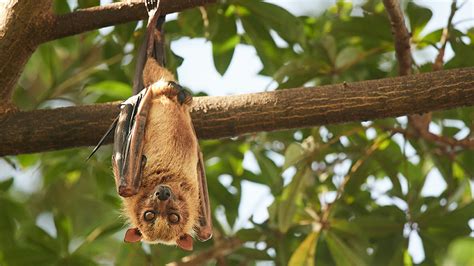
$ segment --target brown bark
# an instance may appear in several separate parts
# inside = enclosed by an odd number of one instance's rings
[[[35,31],[39,22],[44,16],[50,12],[51,0],[26,1],[14,0],[9,0],[5,2],[0,2],[0,95],[0,113],[8,111],[12,108],[11,103],[11,92],[15,85],[19,77],[24,66],[31,55],[37,47],[39,43],[35,39]]]
[[[398,0],[384,0],[384,4],[390,19],[395,45],[397,58],[399,63],[399,76],[407,75],[411,74],[411,65],[410,38]],[[459,140],[452,138],[437,135],[429,132],[429,128],[432,118],[432,112],[426,112],[428,113],[409,115],[408,118],[410,131],[414,132],[416,136],[437,144],[443,147],[445,150],[450,151],[457,147],[470,148],[474,148],[474,140],[469,139]],[[451,11],[448,20],[447,25],[443,30],[442,36],[440,42],[441,45],[434,63],[432,67],[433,71],[438,71],[443,69],[443,59],[449,35],[449,31],[452,30],[452,21],[458,9],[456,0],[453,0],[451,6]],[[405,135],[413,135],[406,131]],[[391,130],[395,132],[398,130],[396,129]]]
[[[124,3],[114,3],[107,5],[84,9],[67,14],[57,16],[51,13],[51,0],[24,1],[16,0],[9,0],[5,3],[0,3],[0,63],[0,106],[0,114],[14,109],[11,103],[12,92],[27,61],[40,44],[52,40],[96,29],[146,18],[146,12],[142,2]],[[170,13],[205,4],[216,2],[216,0],[161,0],[160,4],[164,13]]]
[[[214,247],[204,251],[187,256],[183,258],[179,261],[167,264],[167,266],[183,266],[202,265],[220,257],[225,256],[231,253],[242,246],[242,241],[236,238],[231,238],[223,241]]]
[[[195,97],[192,113],[193,121],[199,138],[205,139],[233,137],[256,132],[301,128],[319,125],[368,120],[414,114],[457,107],[474,105],[474,67],[400,77],[323,86],[312,88],[300,88],[242,95],[211,97]],[[11,113],[0,115],[0,156],[45,151],[80,146],[95,145],[119,111],[116,103],[62,108],[58,109]],[[109,144],[113,139],[107,139]]]
[[[411,35],[408,31],[405,22],[403,14],[400,8],[400,4],[398,0],[383,0],[384,5],[389,17],[391,24],[392,34],[394,37],[396,55],[399,65],[399,75],[409,75],[411,72],[411,67],[412,61],[410,49],[410,41]]]
[[[54,17],[42,26],[46,29],[42,42],[58,39],[69,36],[104,27],[111,26],[147,18],[147,13],[143,2],[135,2],[129,3],[123,2],[119,2],[103,6],[99,6],[80,10],[67,14]],[[166,14],[177,12],[186,9],[216,2],[218,0],[160,0],[160,11]]]

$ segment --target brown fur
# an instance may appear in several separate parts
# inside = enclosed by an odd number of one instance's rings
[[[142,173],[141,185],[136,195],[123,199],[125,215],[129,218],[132,227],[136,227],[141,231],[143,241],[157,243],[174,244],[185,233],[193,235],[193,228],[197,225],[199,218],[199,185],[197,168],[198,162],[198,143],[193,129],[189,111],[190,103],[180,104],[177,100],[177,89],[169,85],[168,81],[174,81],[173,75],[167,70],[159,66],[154,59],[149,58],[144,69],[144,84],[151,87],[153,94],[151,107],[148,113],[145,130],[143,153],[147,158],[146,165]],[[155,195],[158,185],[166,185],[170,187],[172,192],[172,197],[165,202],[160,202]],[[150,210],[161,212],[153,222],[144,221],[144,213]],[[178,224],[168,223],[167,216],[170,212],[175,212],[181,217]],[[151,82],[157,78],[159,82]]]

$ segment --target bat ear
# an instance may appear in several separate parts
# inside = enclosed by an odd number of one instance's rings
[[[191,251],[193,250],[193,238],[188,234],[184,234],[184,235],[180,237],[177,241],[177,245],[182,249],[184,250]]]
[[[141,241],[142,237],[142,235],[138,228],[130,228],[125,232],[124,242],[129,243],[133,243]]]

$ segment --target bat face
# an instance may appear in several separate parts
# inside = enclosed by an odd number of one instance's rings
[[[199,197],[196,185],[186,182],[186,178],[176,174],[172,176],[163,173],[159,173],[154,176],[144,180],[138,194],[124,199],[124,204],[125,212],[128,216],[135,231],[139,231],[141,235],[141,240],[151,243],[161,243],[171,245],[177,245],[185,249],[192,249],[192,240],[190,236],[195,235],[194,230],[199,217]],[[182,239],[187,239],[187,246],[183,246]]]

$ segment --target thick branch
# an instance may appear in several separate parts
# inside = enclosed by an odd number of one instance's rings
[[[192,113],[193,121],[199,138],[207,139],[237,136],[255,132],[291,129],[354,121],[361,121],[419,113],[458,107],[474,105],[474,68],[465,68],[393,78],[323,86],[314,88],[301,88],[232,96],[208,97],[195,97]],[[118,113],[117,104],[99,104],[95,105],[12,113],[0,115],[1,136],[0,141],[0,155],[8,155],[52,150],[80,146],[95,145]]]
[[[37,47],[39,43],[34,40],[36,22],[50,12],[51,0],[45,0],[31,1],[9,0],[0,2],[0,96],[0,113],[8,111],[11,99],[11,91],[19,77],[22,69],[31,55]]]
[[[78,10],[68,14],[55,16],[41,27],[46,29],[42,42],[53,40],[73,35],[100,28],[139,20],[147,18],[147,13],[142,2],[134,2],[130,3],[122,2],[118,2],[107,5]],[[211,3],[215,3],[218,0],[160,0],[160,11],[167,14],[184,10],[185,9],[199,6]]]
[[[405,22],[403,14],[400,8],[400,4],[398,0],[383,0],[384,5],[389,17],[391,23],[392,35],[394,36],[396,55],[399,65],[399,75],[409,75],[411,71],[411,66],[412,62],[410,48],[410,41],[411,35],[408,31]]]

